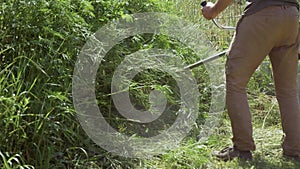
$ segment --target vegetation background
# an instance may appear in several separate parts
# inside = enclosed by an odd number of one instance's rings
[[[88,37],[109,21],[135,13],[142,12],[167,12],[189,20],[200,26],[208,40],[216,50],[221,51],[228,48],[233,32],[219,29],[209,21],[204,20],[200,14],[200,1],[191,0],[24,0],[2,0],[0,6],[0,134],[0,167],[8,169],[13,168],[36,168],[40,169],[57,168],[190,168],[300,168],[299,162],[283,158],[280,145],[282,136],[279,113],[273,87],[271,69],[268,58],[256,71],[248,86],[248,94],[253,115],[254,134],[258,149],[254,152],[254,161],[250,163],[243,163],[236,161],[226,163],[217,161],[210,156],[211,151],[231,144],[231,133],[230,124],[225,110],[220,126],[206,142],[198,142],[197,137],[210,106],[211,88],[206,68],[201,66],[192,70],[201,94],[200,114],[192,130],[179,147],[165,154],[160,155],[152,159],[130,159],[114,155],[102,149],[90,140],[81,127],[77,119],[72,100],[72,78],[74,66],[78,54]],[[144,34],[125,39],[111,50],[106,57],[105,64],[99,69],[96,89],[100,108],[111,125],[123,133],[130,134],[137,126],[124,120],[117,114],[111,101],[110,84],[113,71],[126,55],[141,49],[157,47],[164,49],[172,49],[188,64],[198,61],[201,57],[196,55],[189,48],[166,36],[157,34]],[[137,75],[130,89],[133,102],[145,108],[149,107],[148,94],[153,88],[163,91],[167,96],[169,104],[173,105],[175,110],[178,103],[178,92],[175,81],[167,74],[157,71],[151,70]],[[234,26],[243,8],[243,1],[237,1],[217,19],[222,24]],[[167,118],[160,121],[160,125],[166,128],[170,125],[175,116],[167,113]],[[154,134],[158,131],[151,130],[151,126],[143,126],[141,133]]]

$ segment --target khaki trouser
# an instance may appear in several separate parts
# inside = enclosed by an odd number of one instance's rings
[[[268,54],[272,64],[277,99],[279,104],[283,130],[286,136],[283,143],[283,149],[286,154],[296,154],[300,155],[300,112],[297,83],[298,61],[298,32],[299,27],[298,18],[298,11],[296,7],[290,6],[273,6],[264,9],[252,15],[242,17],[237,26],[237,30],[233,40],[227,57],[226,70],[226,104],[231,122],[233,133],[233,142],[236,147],[241,150],[255,150],[255,146],[252,134],[252,129],[251,116],[247,99],[246,86],[250,78],[256,69]]]

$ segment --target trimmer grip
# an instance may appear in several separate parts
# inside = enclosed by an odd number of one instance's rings
[[[201,6],[203,7],[207,5],[207,1],[203,1],[202,3],[201,1]]]

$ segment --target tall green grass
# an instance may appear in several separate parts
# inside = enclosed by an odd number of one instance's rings
[[[64,0],[55,1],[37,0],[27,0],[23,1],[3,0],[0,5],[0,114],[0,168],[122,168],[128,168],[133,165],[134,160],[115,156],[101,149],[91,141],[81,128],[76,116],[72,101],[71,87],[74,64],[78,54],[88,37],[103,25],[109,21],[127,14],[139,12],[166,10],[168,6],[153,0],[146,1],[134,0],[123,1],[111,0],[98,1]]]
[[[228,47],[233,33],[217,29],[212,23],[203,19],[200,14],[200,2],[185,0],[162,1],[156,0],[105,0],[101,1],[77,0],[24,0],[4,0],[0,5],[0,132],[0,168],[116,168],[231,168],[239,168],[240,164],[236,162],[228,163],[218,162],[210,158],[210,151],[216,147],[221,147],[225,144],[230,144],[230,128],[228,118],[225,113],[220,127],[213,136],[204,143],[197,142],[197,136],[205,118],[205,113],[198,118],[194,128],[179,148],[150,160],[130,159],[114,155],[100,148],[85,134],[76,118],[76,113],[73,106],[71,88],[74,64],[78,54],[88,37],[107,22],[127,14],[151,11],[169,12],[183,17],[200,25],[207,34],[208,41],[218,50],[222,50]],[[188,47],[169,37],[161,35],[146,34],[126,39],[110,51],[105,64],[97,73],[103,78],[98,80],[97,90],[100,110],[105,113],[109,122],[122,132],[131,134],[131,130],[135,130],[134,126],[120,118],[115,112],[110,95],[110,84],[113,71],[126,55],[141,49],[153,47],[164,49],[172,49],[188,64],[193,63],[201,58],[195,54]],[[250,104],[255,111],[255,124],[259,129],[256,136],[262,149],[256,155],[254,168],[265,166],[270,168],[283,166],[292,167],[298,165],[291,162],[284,162],[284,159],[279,158],[279,162],[271,162],[274,158],[265,155],[269,154],[279,156],[279,144],[274,141],[279,139],[280,133],[276,135],[279,119],[277,115],[278,107],[275,103],[272,91],[271,78],[269,78],[269,65],[265,64],[254,76],[249,85],[249,96],[252,100]],[[152,70],[141,73],[135,78],[135,82],[131,87],[132,100],[145,108],[149,107],[148,96],[149,91],[154,88],[168,93],[170,104],[177,105],[178,91],[174,90],[175,82],[170,76],[161,72]],[[207,112],[210,104],[210,89],[207,70],[203,66],[193,70],[201,95],[199,108],[201,112]],[[261,138],[267,129],[273,132],[268,133],[271,139],[269,144],[265,144]],[[171,123],[173,119],[160,122],[167,128]],[[143,128],[143,133],[152,132],[157,132],[148,130],[147,126]],[[223,24],[230,24],[237,22],[235,18]],[[224,15],[238,15],[229,10]],[[169,85],[161,85],[163,80]]]

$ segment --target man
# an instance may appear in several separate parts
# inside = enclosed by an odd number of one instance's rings
[[[236,157],[243,160],[252,160],[252,155],[251,151],[255,150],[255,145],[252,134],[252,128],[251,117],[246,92],[246,86],[250,78],[256,69],[268,54],[272,64],[277,99],[279,104],[282,126],[285,136],[282,146],[283,150],[283,155],[286,156],[300,159],[300,112],[297,83],[298,61],[298,32],[299,27],[298,18],[298,13],[299,5],[297,0],[247,0],[250,1],[245,9],[244,14],[237,24],[236,32],[230,47],[226,64],[226,106],[230,117],[233,136],[233,145],[213,154],[218,158],[225,161],[230,160]],[[234,0],[217,0],[216,3],[209,2],[202,9],[203,16],[208,19],[213,19],[227,7]]]

